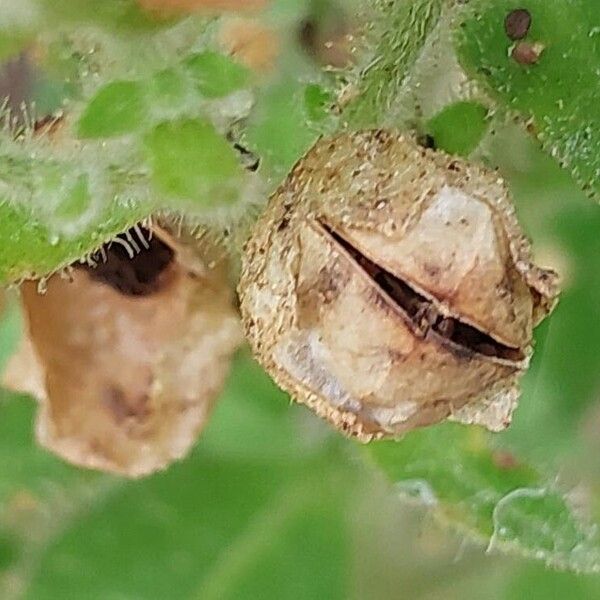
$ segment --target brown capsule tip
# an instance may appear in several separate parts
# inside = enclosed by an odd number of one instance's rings
[[[506,16],[504,24],[506,35],[512,40],[521,40],[528,34],[531,24],[531,13],[526,9],[515,9]]]
[[[540,43],[531,43],[524,41],[516,44],[512,50],[511,56],[518,64],[525,65],[532,65],[537,63],[544,49],[544,45]]]

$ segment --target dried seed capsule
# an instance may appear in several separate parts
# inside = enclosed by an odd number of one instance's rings
[[[363,440],[394,435],[448,418],[482,424],[495,431],[507,426],[518,395],[517,379],[528,366],[533,328],[553,307],[557,293],[554,273],[537,268],[530,262],[529,245],[518,225],[503,182],[483,168],[418,145],[415,141],[391,131],[364,131],[317,142],[272,197],[246,246],[239,291],[245,330],[256,356],[281,387],[340,429]]]
[[[72,269],[70,280],[57,274],[48,280],[46,294],[38,294],[37,282],[25,282],[20,289],[29,334],[20,351],[9,364],[4,383],[12,388],[34,394],[41,404],[36,427],[39,443],[74,464],[134,477],[149,474],[186,455],[206,423],[229,370],[230,359],[242,338],[221,249],[201,249],[155,226],[152,236],[138,228],[113,240],[96,256],[98,264]]]

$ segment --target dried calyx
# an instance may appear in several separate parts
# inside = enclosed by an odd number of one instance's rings
[[[518,397],[518,379],[526,369],[532,349],[532,328],[551,311],[557,298],[556,275],[532,264],[529,244],[520,229],[504,183],[493,172],[435,150],[421,147],[415,140],[392,131],[375,130],[344,134],[319,141],[297,165],[273,196],[246,245],[239,289],[245,331],[259,361],[284,389],[347,434],[366,440],[398,434],[448,418],[499,430],[507,426]]]
[[[37,424],[38,439],[43,445],[74,464],[132,476],[145,475],[162,468],[187,454],[207,421],[227,375],[232,354],[241,342],[241,333],[221,249],[208,246],[199,247],[191,236],[175,235],[163,227],[138,225],[99,249],[85,264],[75,267],[68,278],[57,274],[48,280],[46,293],[39,294],[35,280],[20,286],[28,333],[20,352],[11,360],[4,382],[13,389],[32,393],[41,403]]]

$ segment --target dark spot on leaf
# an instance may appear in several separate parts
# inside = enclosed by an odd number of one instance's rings
[[[110,286],[121,293],[128,296],[148,296],[160,290],[160,276],[174,259],[174,251],[166,244],[156,236],[151,236],[148,230],[138,227],[118,236],[116,240],[107,244],[94,257],[97,266],[83,265],[76,265],[88,272],[91,278],[102,283]]]
[[[498,450],[493,453],[492,458],[495,465],[499,468],[505,470],[509,470],[517,468],[519,464],[515,456],[511,453],[507,451]]]
[[[525,41],[523,41],[516,44],[511,53],[512,58],[519,64],[524,65],[532,65],[537,63],[544,48],[540,43],[532,43]]]
[[[506,16],[504,24],[507,36],[512,40],[519,40],[524,38],[529,31],[531,24],[531,15],[527,9],[515,9]]]

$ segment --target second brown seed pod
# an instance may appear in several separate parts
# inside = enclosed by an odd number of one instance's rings
[[[148,475],[187,455],[203,429],[222,390],[233,354],[243,339],[228,280],[228,267],[221,248],[201,243],[183,229],[175,234],[174,228],[153,224],[151,229],[138,226],[110,241],[85,263],[77,264],[66,274],[55,274],[48,279],[45,293],[39,293],[37,281],[25,281],[20,288],[27,332],[19,352],[10,361],[3,383],[9,388],[33,394],[41,403],[36,426],[38,442],[72,464],[133,477]]]
[[[259,361],[280,386],[344,432],[364,440],[395,435],[448,418],[499,430],[507,426],[518,397],[518,378],[527,368],[531,351],[533,327],[551,311],[557,297],[556,275],[532,265],[529,244],[519,227],[504,184],[497,174],[441,152],[422,148],[413,139],[392,131],[377,130],[346,134],[318,141],[274,194],[246,246],[239,288],[245,331]]]

